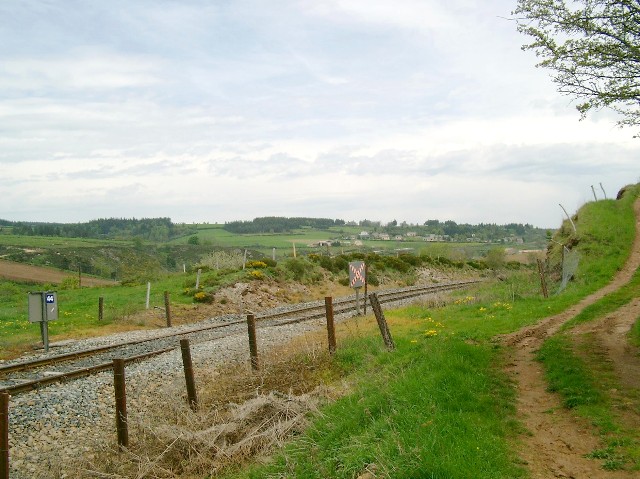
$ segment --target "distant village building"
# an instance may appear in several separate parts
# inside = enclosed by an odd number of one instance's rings
[[[428,234],[424,236],[424,241],[431,242],[440,242],[449,241],[450,237],[449,235],[444,235]]]
[[[416,237],[417,235],[417,233],[413,231],[409,231],[411,232],[407,232],[406,235],[408,237]]]
[[[359,238],[365,240],[370,238],[370,236],[369,232],[365,231],[363,231],[358,234]]]

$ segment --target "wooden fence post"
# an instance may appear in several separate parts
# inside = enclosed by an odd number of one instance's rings
[[[544,298],[548,298],[548,293],[543,263],[540,259],[537,259],[537,262],[538,268],[541,284],[542,291]]]
[[[368,267],[366,262],[364,265],[364,305],[363,303],[364,314],[366,317],[367,311],[367,307],[368,287]]]
[[[250,354],[251,366],[253,370],[259,370],[259,365],[257,345],[255,316],[252,313],[247,316],[247,321],[249,341]]]
[[[328,346],[330,354],[333,355],[336,351],[336,340],[334,320],[334,315],[333,308],[332,297],[328,296],[325,299],[325,307],[327,324],[328,340]]]
[[[121,449],[128,447],[128,429],[127,420],[126,397],[125,374],[125,363],[124,359],[119,358],[117,359],[113,359],[114,381],[116,416],[116,424],[118,444]]]
[[[171,327],[172,326],[170,304],[170,295],[168,291],[164,291],[164,299],[165,307],[166,321],[167,327]]]
[[[9,479],[9,402],[10,394],[4,392],[0,394],[0,479]]]
[[[197,411],[198,404],[192,362],[189,344],[189,339],[181,339],[180,342],[185,377],[187,390],[188,403],[193,411]]]
[[[392,350],[396,348],[392,338],[385,318],[376,293],[372,293],[368,296],[373,310],[384,342],[388,349]]]
[[[98,317],[99,321],[102,321],[104,317],[104,297],[100,296],[99,298]]]

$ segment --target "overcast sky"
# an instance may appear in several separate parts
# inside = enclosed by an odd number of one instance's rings
[[[0,11],[0,218],[9,220],[75,222],[107,217],[170,217],[176,222],[220,222],[264,216],[304,216],[422,223],[429,219],[476,223],[528,223],[543,227],[558,227],[562,219],[561,203],[571,212],[593,197],[591,184],[602,198],[601,182],[610,198],[624,185],[640,181],[639,140],[632,138],[635,131],[616,128],[615,117],[604,111],[581,122],[572,100],[557,93],[547,71],[535,68],[536,56],[519,48],[526,41],[509,18],[516,0],[106,0],[1,0]]]

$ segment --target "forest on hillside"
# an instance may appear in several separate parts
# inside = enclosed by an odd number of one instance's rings
[[[138,219],[118,218],[98,219],[82,223],[47,223],[11,222],[0,220],[0,225],[11,226],[11,233],[17,235],[64,237],[106,239],[125,239],[140,238],[151,241],[163,242],[179,236],[191,234],[196,232],[195,226],[191,225],[173,223],[170,218],[146,218]]]

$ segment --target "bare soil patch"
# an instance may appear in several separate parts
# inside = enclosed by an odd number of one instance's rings
[[[50,268],[34,266],[5,260],[0,260],[0,277],[15,281],[22,281],[46,284],[58,284],[67,278],[74,277],[78,275],[72,275],[66,272]],[[82,286],[95,286],[112,285],[117,284],[113,281],[85,276],[82,276]]]
[[[513,347],[507,369],[517,388],[518,396],[518,415],[530,434],[522,438],[520,454],[527,464],[533,478],[638,478],[638,472],[602,470],[600,461],[586,458],[585,455],[602,446],[594,428],[562,407],[558,395],[548,392],[541,365],[533,357],[545,338],[557,332],[561,325],[575,316],[588,306],[627,283],[640,265],[640,199],[633,205],[636,213],[636,236],[631,255],[625,266],[607,286],[585,298],[567,311],[545,319],[535,325],[523,329],[504,338],[504,343]],[[571,330],[571,334],[577,335],[592,334],[598,338],[598,352],[606,361],[610,362],[619,382],[628,391],[611,391],[624,401],[624,397],[637,394],[640,383],[640,360],[637,350],[626,341],[626,334],[640,315],[640,298],[598,321],[587,323]],[[627,425],[640,424],[640,417],[636,408],[628,408],[621,412]]]

